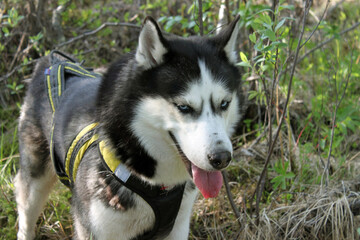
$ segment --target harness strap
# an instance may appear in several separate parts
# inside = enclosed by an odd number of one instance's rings
[[[66,154],[65,167],[66,175],[70,177],[67,180],[70,186],[75,182],[78,167],[87,149],[96,144],[98,145],[99,153],[103,161],[104,165],[120,183],[141,197],[149,204],[153,211],[155,216],[155,221],[154,225],[151,229],[132,239],[133,240],[142,240],[153,239],[154,236],[162,236],[168,234],[172,229],[176,219],[181,203],[185,187],[185,184],[176,186],[169,190],[167,190],[162,186],[153,186],[145,182],[131,172],[121,161],[109,147],[107,147],[105,141],[99,141],[96,131],[99,123],[92,123],[81,130],[73,140]]]
[[[56,152],[53,138],[55,126],[54,118],[55,119],[56,110],[61,102],[61,98],[66,88],[66,80],[71,76],[90,78],[98,78],[102,75],[93,72],[89,69],[83,67],[72,58],[61,52],[55,50],[50,53],[50,62],[51,66],[45,70],[45,85],[47,89],[47,94],[50,106],[53,114],[52,117],[52,126],[50,134],[50,155],[55,167],[56,172],[60,179],[65,185],[70,186],[70,184],[76,176],[76,170],[74,175],[70,169],[68,167],[66,172],[61,162],[61,157]],[[74,157],[67,160],[67,165],[72,164],[77,168],[79,161],[74,161],[82,157],[76,155],[83,155],[86,148],[76,149]],[[91,145],[96,139],[86,139],[86,144]],[[55,57],[55,55],[61,55],[62,59]],[[70,159],[74,159],[71,162]]]
[[[124,186],[137,194],[147,202],[153,210],[155,217],[155,223],[153,228],[134,238],[131,240],[142,240],[153,239],[154,236],[163,236],[169,233],[172,229],[179,211],[185,187],[185,183],[181,185],[176,186],[169,190],[167,190],[162,186],[153,186],[148,184],[130,172],[127,168],[115,155],[106,145],[104,141],[99,141],[99,151],[105,165],[113,174],[119,182],[121,182]]]
[[[92,123],[81,130],[80,132],[75,138],[72,142],[67,152],[65,162],[65,171],[71,182],[72,183],[76,180],[77,169],[85,153],[85,152],[90,146],[92,144],[98,139],[98,135],[94,133],[96,129],[95,129],[98,124],[99,123]]]

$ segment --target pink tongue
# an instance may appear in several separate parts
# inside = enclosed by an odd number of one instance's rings
[[[212,198],[217,196],[222,186],[223,180],[222,175],[220,171],[209,172],[201,169],[196,166],[193,164],[191,164],[192,170],[193,180],[195,184],[201,192],[204,197],[207,198]]]

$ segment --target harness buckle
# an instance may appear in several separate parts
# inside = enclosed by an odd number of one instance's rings
[[[126,165],[120,164],[119,164],[115,170],[114,173],[122,182],[126,183],[131,175],[130,171],[124,166]]]

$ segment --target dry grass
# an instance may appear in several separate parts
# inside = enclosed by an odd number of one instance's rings
[[[200,196],[195,206],[191,227],[192,231],[190,239],[202,240],[209,239],[213,240],[224,239],[259,240],[297,239],[340,240],[354,240],[359,239],[360,223],[360,217],[353,214],[359,215],[360,211],[355,209],[355,202],[360,210],[360,177],[355,181],[353,176],[360,176],[359,153],[349,154],[349,161],[339,168],[335,161],[332,165],[336,168],[327,188],[323,184],[311,183],[305,185],[298,176],[291,182],[286,190],[274,190],[269,182],[276,174],[269,170],[267,183],[265,187],[265,194],[260,206],[261,210],[258,222],[255,216],[250,212],[254,210],[249,204],[249,200],[255,190],[257,178],[262,169],[264,160],[263,155],[266,151],[266,140],[261,140],[255,144],[249,143],[246,151],[238,149],[233,164],[228,170],[231,181],[230,185],[233,196],[241,215],[240,219],[236,219],[228,200],[224,188],[217,199],[204,199]],[[318,157],[314,154],[306,155],[307,161],[304,155],[293,151],[293,157],[298,164],[299,171],[304,170],[306,164],[308,171],[303,171],[303,175],[307,174],[317,180],[323,171]],[[272,164],[281,158],[280,144],[278,143],[273,156]],[[284,159],[288,162],[287,142],[282,140]],[[287,139],[286,132],[282,132],[283,139]],[[348,179],[347,181],[339,179]]]
[[[326,240],[353,240],[360,239],[356,229],[360,228],[359,218],[354,217],[351,204],[357,200],[359,204],[360,195],[352,191],[339,188],[335,189],[323,189],[319,186],[312,188],[313,194],[306,194],[302,193],[297,196],[295,201],[288,204],[270,204],[261,210],[259,218],[259,223],[257,226],[255,218],[246,212],[242,212],[240,221],[242,226],[238,225],[229,205],[224,196],[214,200],[199,199],[195,207],[195,211],[192,226],[192,236],[190,239],[229,239],[262,240],[294,239],[303,240],[313,239]]]

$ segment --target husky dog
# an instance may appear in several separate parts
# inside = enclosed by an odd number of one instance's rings
[[[222,185],[222,170],[228,166],[233,152],[230,138],[241,116],[241,109],[244,102],[240,84],[240,74],[235,65],[237,61],[236,42],[238,31],[238,17],[215,36],[182,38],[163,36],[155,20],[149,17],[144,21],[136,51],[125,56],[111,65],[104,76],[100,77],[76,63],[65,61],[65,65],[59,65],[54,75],[49,56],[43,59],[36,67],[23,104],[19,123],[20,159],[20,169],[15,180],[16,196],[19,218],[18,240],[33,239],[35,226],[50,191],[59,177],[61,181],[67,182],[72,191],[72,211],[74,223],[74,239],[130,239],[168,239],[179,240],[188,238],[192,208],[199,190],[205,198],[216,197]],[[49,82],[55,79],[55,91]],[[61,66],[65,69],[62,73]]]

